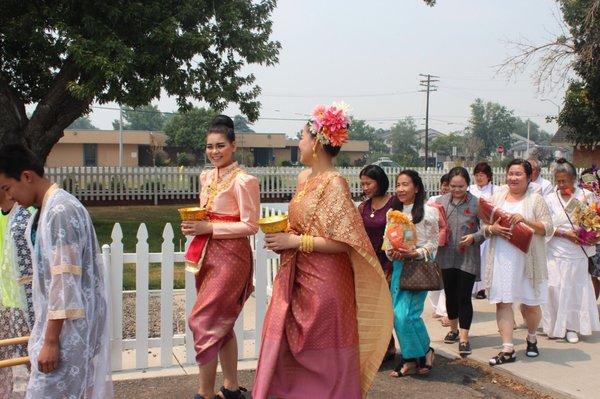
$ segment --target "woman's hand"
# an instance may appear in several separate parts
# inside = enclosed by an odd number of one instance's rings
[[[502,237],[508,240],[509,239],[511,238],[512,234],[509,228],[501,226],[500,223],[500,216],[494,223],[494,224],[488,227],[488,231],[493,235],[497,235]]]
[[[524,217],[521,215],[517,213],[515,213],[510,216],[508,220],[511,225],[514,225],[520,222],[526,222]]]
[[[462,237],[460,242],[459,243],[459,247],[466,247],[472,245],[474,242],[474,238],[472,234],[469,234]]]
[[[184,235],[194,236],[199,235],[212,234],[213,231],[211,222],[205,221],[183,221],[181,224],[181,230]]]
[[[392,259],[395,260],[412,259],[418,257],[418,252],[415,250],[411,250],[400,248],[398,249],[393,249],[389,251],[389,254]]]
[[[286,233],[276,233],[272,234],[265,234],[265,243],[264,248],[277,252],[289,249],[298,249],[300,246],[300,236],[294,234]]]
[[[577,234],[574,230],[561,230],[560,233],[560,237],[564,238],[575,244],[580,245],[581,243],[579,238]]]

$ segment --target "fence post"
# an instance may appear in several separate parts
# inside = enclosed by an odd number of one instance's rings
[[[161,249],[161,319],[160,323],[161,333],[161,367],[169,367],[172,363],[172,357],[171,353],[173,346],[173,304],[174,300],[173,295],[174,273],[174,245],[173,241],[174,235],[173,229],[170,223],[166,223],[163,232],[163,241]]]
[[[108,274],[110,278],[110,283],[109,288],[111,293],[109,297],[111,321],[111,367],[112,371],[117,371],[122,369],[122,342],[123,338],[122,329],[123,299],[123,245],[122,241],[123,235],[121,227],[119,223],[115,223],[111,235],[112,241],[110,245],[110,262],[108,265]]]
[[[139,369],[147,368],[148,364],[149,322],[149,294],[148,290],[149,276],[149,246],[147,241],[148,237],[148,232],[145,224],[143,222],[139,227],[137,235],[136,254],[136,341],[135,345],[136,349],[136,368]]]

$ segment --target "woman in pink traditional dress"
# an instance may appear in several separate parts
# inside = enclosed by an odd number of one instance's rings
[[[253,259],[248,237],[257,233],[260,210],[260,198],[257,178],[249,175],[234,161],[235,137],[232,120],[226,116],[221,115],[216,117],[207,133],[206,154],[215,168],[203,171],[200,177],[201,188],[200,205],[208,209],[208,221],[184,221],[181,225],[183,234],[195,236],[186,254],[186,269],[196,274],[197,299],[188,318],[189,326],[193,334],[196,352],[196,360],[199,366],[199,389],[195,399],[213,399],[215,395],[214,388],[218,356],[220,360],[224,377],[224,383],[216,397],[227,399],[237,399],[243,397],[237,381],[237,341],[233,330],[234,324],[253,288],[252,283]]]
[[[363,226],[361,218],[353,203],[347,182],[332,166],[332,159],[339,153],[341,146],[347,139],[348,118],[343,105],[334,104],[315,108],[312,119],[305,127],[299,145],[302,163],[310,167],[299,174],[297,191],[289,206],[289,227],[286,233],[266,234],[265,243],[267,248],[281,253],[281,267],[274,283],[271,301],[264,322],[261,351],[253,391],[254,399],[273,397],[289,399],[303,398],[356,399],[366,396],[386,350],[392,327],[391,299],[385,276]]]

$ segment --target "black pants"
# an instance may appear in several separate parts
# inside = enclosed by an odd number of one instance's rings
[[[458,269],[443,269],[442,274],[446,299],[446,305],[448,317],[451,320],[459,319],[459,328],[469,330],[472,322],[473,314],[473,309],[471,296],[476,276]]]

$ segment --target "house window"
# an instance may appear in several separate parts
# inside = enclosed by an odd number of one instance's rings
[[[84,155],[83,153],[84,161],[84,166],[97,166],[97,144],[83,144],[83,149]]]

